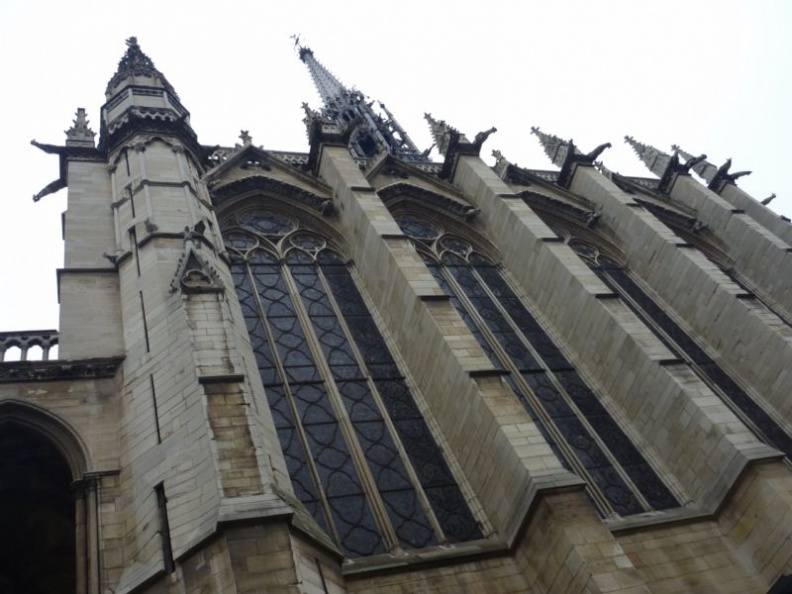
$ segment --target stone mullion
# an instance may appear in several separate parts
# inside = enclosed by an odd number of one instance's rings
[[[461,303],[501,362],[509,371],[513,380],[520,388],[533,407],[533,411],[539,419],[546,431],[551,434],[556,445],[565,456],[573,471],[587,482],[589,487],[588,492],[605,516],[614,514],[614,508],[598,489],[593,479],[568,444],[566,439],[558,429],[543,407],[538,401],[510,357],[496,338],[467,295],[451,273],[441,264],[441,268],[444,277]],[[552,372],[545,368],[544,371],[550,376],[553,383],[565,399],[565,394],[552,376]],[[524,346],[529,345],[520,332],[509,323],[522,341]],[[500,313],[505,314],[488,290],[488,294]],[[590,435],[599,443],[587,422],[583,422]],[[539,361],[533,348],[529,346],[529,352]],[[651,508],[641,500],[646,509]],[[574,412],[578,412],[576,408],[572,407]],[[607,449],[601,448],[605,454]],[[481,280],[476,277],[481,285]],[[609,456],[609,452],[604,455]]]
[[[577,418],[586,429],[588,434],[599,447],[602,452],[645,510],[652,510],[651,506],[615,457],[608,446],[602,440],[599,434],[590,424],[587,418],[569,396],[566,390],[558,380],[553,370],[548,367],[543,359],[520,329],[515,326],[503,307],[488,285],[479,275],[475,268],[471,267],[472,272],[481,286],[518,336],[534,358],[544,366],[545,373],[564,401],[576,415]],[[517,373],[515,377],[521,386],[525,383],[521,374]],[[590,478],[586,481],[593,487],[589,490],[597,491],[595,484]],[[607,514],[613,511],[609,503],[604,509]],[[598,493],[597,501],[603,497]],[[519,291],[514,292],[519,298]],[[562,442],[566,442],[562,436]],[[521,299],[525,307],[525,302]]]
[[[261,301],[257,285],[249,266],[245,263],[245,270],[252,290],[262,327],[265,333],[267,342],[271,345],[271,354],[282,383],[283,390],[294,422],[296,431],[301,444],[312,480],[320,498],[320,502],[326,518],[326,523],[332,534],[334,542],[341,543],[340,539],[333,521],[326,495],[312,456],[311,451],[290,386],[288,382],[286,373],[276,347],[276,344],[265,313],[265,309]],[[267,389],[265,385],[264,389],[265,393]]]
[[[330,287],[325,278],[321,268],[317,266],[317,272],[332,309],[337,318],[360,369],[366,371],[366,381],[372,396],[389,433],[398,452],[403,465],[417,494],[426,515],[440,543],[447,542],[445,534],[437,520],[422,486],[405,450],[400,438],[386,409],[373,379],[366,366],[364,360],[352,335]]]
[[[331,405],[359,476],[367,498],[388,551],[392,552],[400,547],[400,542],[392,525],[385,505],[377,488],[376,481],[372,475],[363,450],[358,441],[355,431],[335,382],[329,365],[323,353],[309,316],[302,301],[302,297],[287,265],[283,263],[281,267],[283,279],[291,295],[297,317],[305,335],[306,341],[321,375],[325,378],[324,382]]]
[[[760,443],[723,403],[712,401],[713,395],[691,370],[679,364],[673,354],[650,330],[588,267],[569,247],[561,243],[558,238],[524,202],[478,157],[461,156],[452,181],[481,209],[480,221],[487,227],[503,255],[504,264],[549,322],[563,334],[577,364],[598,388],[609,394],[622,408],[624,414],[662,457],[695,501],[709,509],[717,505],[741,468],[751,460],[775,455],[775,451]],[[587,195],[574,187],[583,179],[581,171],[602,177],[590,167],[578,167],[572,182],[572,190]],[[625,194],[619,201],[626,203],[633,201]],[[612,208],[629,209],[627,203]],[[690,447],[697,451],[694,457],[689,456]],[[603,216],[610,215],[608,205]],[[671,232],[658,224],[671,237]]]

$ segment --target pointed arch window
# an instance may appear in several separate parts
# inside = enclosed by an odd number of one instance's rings
[[[627,269],[603,253],[594,245],[560,229],[556,231],[606,285],[621,297],[624,301],[658,338],[730,407],[735,414],[763,441],[783,452],[792,460],[792,435],[785,427],[783,420],[776,419],[771,411],[766,410],[744,389],[734,380],[723,366],[709,355],[698,343],[658,302]],[[736,277],[730,277],[734,282],[745,289]],[[759,302],[758,307],[765,307]]]
[[[296,218],[267,209],[256,208],[238,213],[224,235],[233,263],[231,268],[252,345],[295,493],[317,521],[350,556],[356,557],[482,538],[482,532],[383,338],[340,252],[320,235],[302,225]]]
[[[571,365],[523,302],[499,267],[466,239],[445,233],[440,226],[412,216],[401,216],[396,219],[404,233],[412,238],[435,278],[452,302],[496,368],[504,371],[506,380],[540,428],[548,442],[565,465],[588,481],[590,493],[603,515],[629,515],[677,507],[678,502],[628,437],[611,416],[596,394]]]

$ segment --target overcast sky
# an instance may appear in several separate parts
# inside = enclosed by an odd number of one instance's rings
[[[63,264],[60,216],[66,205],[66,189],[33,204],[31,196],[58,176],[58,158],[31,147],[30,140],[61,145],[77,107],[85,107],[96,132],[105,87],[126,48],[123,40],[132,35],[177,90],[202,144],[233,145],[241,129],[250,130],[254,144],[277,150],[308,151],[301,102],[321,106],[306,69],[295,54],[290,36],[296,33],[343,83],[385,103],[421,149],[432,144],[422,115],[428,111],[470,135],[495,125],[499,130],[486,142],[482,156],[497,148],[511,161],[530,168],[552,168],[529,127],[573,139],[583,151],[610,140],[615,147],[602,155],[607,168],[626,174],[650,176],[622,139],[625,134],[669,152],[672,142],[692,153],[706,153],[717,166],[731,156],[734,170],[753,170],[739,185],[759,200],[776,192],[773,210],[792,217],[792,186],[787,145],[792,133],[789,111],[792,99],[792,3],[784,0],[653,2],[623,1],[505,2],[359,1],[244,2],[231,0],[212,3],[138,0],[132,3],[71,1],[1,0],[0,5],[0,65],[4,122],[0,171],[4,184],[0,206],[0,268],[4,278],[0,298],[0,330],[57,328],[58,319],[55,269]]]

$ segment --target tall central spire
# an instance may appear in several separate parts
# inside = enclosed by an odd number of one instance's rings
[[[427,156],[419,150],[383,103],[378,101],[378,110],[374,110],[374,102],[359,91],[345,87],[336,77],[315,58],[311,48],[301,46],[297,38],[294,45],[298,48],[300,58],[307,66],[324,104],[324,108],[321,115],[336,124],[341,130],[350,131],[349,147],[354,157],[367,158],[384,151],[403,160],[413,162],[428,162]]]

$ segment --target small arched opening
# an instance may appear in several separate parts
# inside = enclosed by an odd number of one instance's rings
[[[71,432],[46,413],[15,403],[0,404],[0,594],[69,594],[78,592],[78,587],[86,582],[79,569],[85,565],[79,550],[84,548],[79,541],[84,540],[84,507],[74,490],[75,481],[85,470],[84,457]]]

